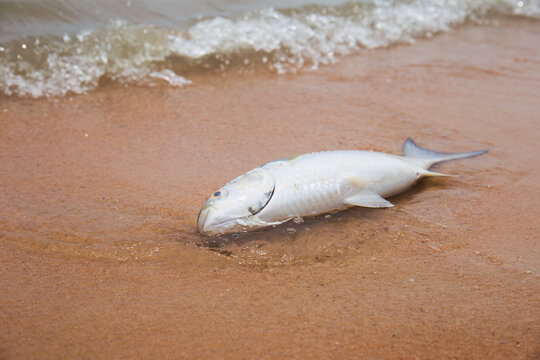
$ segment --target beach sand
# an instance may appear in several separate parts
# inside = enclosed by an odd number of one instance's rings
[[[261,72],[190,76],[194,83],[183,88],[107,85],[86,95],[36,100],[0,97],[0,336],[0,359],[51,358],[439,358],[540,359],[540,269],[538,203],[540,196],[540,28],[534,20],[499,19],[498,24],[462,27],[449,33],[382,50],[364,51],[317,70],[281,76]],[[397,154],[408,135],[422,146],[449,153],[490,148],[482,157],[442,164],[435,169],[459,177],[425,179],[408,192],[390,199],[396,206],[389,209],[353,209],[242,236],[212,239],[197,235],[196,218],[203,201],[216,189],[233,178],[268,161],[295,154],[331,149],[370,149]]]

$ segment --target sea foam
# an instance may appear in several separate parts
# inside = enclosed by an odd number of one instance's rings
[[[135,23],[120,19],[111,20],[99,27],[61,36],[36,36],[14,39],[0,46],[0,92],[6,95],[38,97],[47,96],[61,96],[71,93],[79,94],[97,88],[104,79],[130,84],[153,85],[161,81],[180,87],[190,83],[189,76],[192,71],[222,71],[235,67],[242,69],[261,66],[281,74],[295,72],[301,69],[316,69],[321,65],[334,63],[342,56],[354,53],[363,48],[374,49],[398,43],[413,43],[415,39],[446,31],[469,21],[480,23],[501,16],[520,16],[540,19],[540,0],[444,0],[370,0],[350,2],[337,6],[308,5],[284,9],[266,8],[247,11],[233,16],[217,16],[192,20],[190,25],[174,27],[142,22]]]

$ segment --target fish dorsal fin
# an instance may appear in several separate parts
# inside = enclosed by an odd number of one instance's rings
[[[354,206],[366,207],[375,208],[383,208],[395,206],[393,204],[383,198],[379,195],[370,190],[364,189],[350,196],[344,200],[344,204]]]

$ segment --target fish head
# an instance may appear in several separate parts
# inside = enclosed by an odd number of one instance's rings
[[[198,229],[200,233],[208,235],[216,235],[245,230],[248,228],[251,221],[269,202],[274,192],[275,186],[275,181],[268,171],[261,168],[257,168],[242,175],[226,184],[209,197],[200,210],[198,218]]]

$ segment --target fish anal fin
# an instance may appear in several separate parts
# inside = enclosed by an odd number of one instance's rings
[[[370,190],[363,190],[350,196],[344,200],[344,204],[354,206],[374,208],[385,208],[394,206],[393,204],[381,197],[381,196]]]

